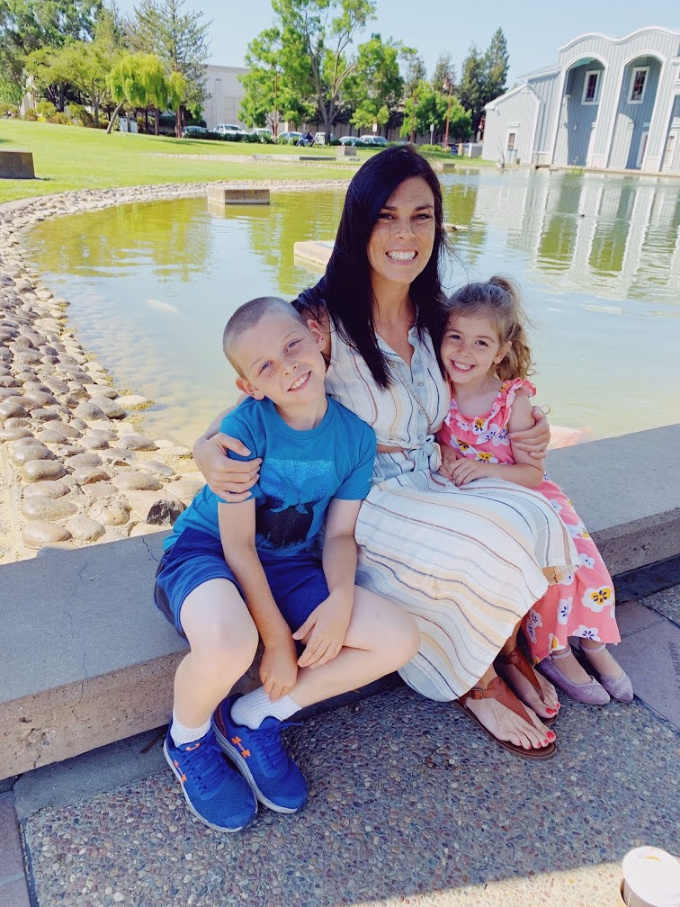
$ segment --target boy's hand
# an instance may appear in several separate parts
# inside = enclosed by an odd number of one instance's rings
[[[318,667],[330,661],[338,655],[344,643],[352,612],[353,592],[350,599],[335,591],[312,612],[304,623],[293,635],[293,639],[305,642],[305,650],[298,660],[298,667]]]
[[[490,477],[489,464],[483,461],[479,461],[468,459],[461,459],[452,465],[450,479],[458,486],[462,486],[467,484],[474,479]]]
[[[297,654],[291,634],[270,645],[265,645],[259,673],[265,691],[271,700],[275,701],[289,693],[296,683],[298,667],[297,662]]]

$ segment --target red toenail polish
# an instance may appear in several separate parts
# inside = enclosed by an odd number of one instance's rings
[[[557,710],[558,709],[552,708],[547,708],[546,712],[547,711],[550,715],[556,714]]]
[[[547,736],[549,741],[551,742],[555,740],[556,738],[556,734],[554,733],[555,732],[549,731]]]

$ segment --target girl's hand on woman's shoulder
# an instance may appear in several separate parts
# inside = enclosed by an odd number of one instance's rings
[[[240,440],[218,432],[209,438],[201,437],[194,446],[193,454],[195,462],[212,491],[221,498],[231,503],[235,503],[247,499],[249,495],[249,489],[258,481],[261,458],[244,461],[228,458],[228,451],[247,457],[251,452]]]
[[[545,415],[539,407],[535,406],[531,409],[535,424],[529,428],[519,431],[510,432],[508,436],[514,448],[524,451],[530,457],[537,460],[541,460],[545,457],[551,437],[549,424]]]

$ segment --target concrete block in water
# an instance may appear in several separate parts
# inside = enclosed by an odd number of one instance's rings
[[[209,204],[234,205],[266,205],[270,204],[270,190],[267,188],[241,187],[235,188],[220,186],[210,186],[207,190],[207,196]]]

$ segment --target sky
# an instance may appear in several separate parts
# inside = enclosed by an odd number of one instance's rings
[[[527,0],[464,0],[460,5],[453,0],[377,0],[377,17],[359,37],[359,43],[377,31],[384,39],[392,38],[417,49],[423,58],[430,76],[441,51],[450,51],[459,77],[462,63],[472,43],[482,50],[486,48],[494,31],[501,26],[507,39],[510,60],[509,87],[527,73],[557,61],[558,48],[584,32],[598,32],[620,38],[641,27],[655,25],[680,30],[680,3],[676,0],[607,0],[570,0],[566,2],[531,2]],[[203,11],[206,20],[212,20],[210,35],[212,49],[211,64],[228,66],[243,66],[247,45],[259,32],[272,25],[274,19],[270,0],[185,0],[184,11]],[[124,14],[132,12],[136,0],[117,0],[117,5]]]

